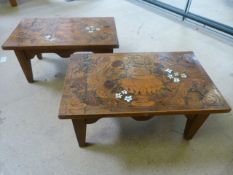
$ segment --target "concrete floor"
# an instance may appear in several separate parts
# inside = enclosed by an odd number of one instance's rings
[[[67,60],[61,59],[55,54],[46,54],[44,60],[32,59],[34,78],[39,81],[32,84],[27,83],[18,62],[13,52],[0,50],[0,56],[7,56],[6,62],[0,64],[0,175],[8,175],[75,174],[142,174],[185,175],[190,174],[233,175],[233,113],[212,115],[192,140],[188,142],[182,139],[185,120],[184,116],[177,116],[158,117],[145,122],[138,122],[131,119],[101,119],[97,123],[88,126],[87,135],[87,141],[95,144],[84,149],[79,149],[71,123],[67,120],[59,120],[57,116],[67,64]],[[18,8],[11,8],[5,0],[0,0],[0,43],[2,44],[20,20],[25,17],[94,16],[115,16],[120,46],[116,52],[172,51],[194,50],[201,63],[231,106],[233,106],[233,42],[227,38],[193,24],[181,22],[179,18],[165,13],[160,10],[151,8],[131,0],[90,0],[76,1],[67,3],[61,0],[38,0],[34,1],[20,0]]]

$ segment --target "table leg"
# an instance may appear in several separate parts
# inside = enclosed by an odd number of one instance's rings
[[[29,83],[33,82],[33,75],[32,70],[30,57],[29,59],[24,51],[19,51],[15,50],[15,53],[18,60],[24,73],[26,78]]]
[[[195,134],[202,125],[206,120],[208,118],[209,114],[196,114],[198,115],[187,116],[187,120],[184,133],[184,137],[187,141],[188,140],[192,139]]]
[[[42,53],[38,53],[37,56],[39,60],[42,60],[43,56],[42,58]]]
[[[12,7],[13,5],[13,7],[17,6],[17,1],[15,0],[9,0]]]
[[[85,145],[86,133],[86,123],[85,119],[72,119],[72,121],[76,135],[78,142],[80,147],[84,147],[86,144]]]

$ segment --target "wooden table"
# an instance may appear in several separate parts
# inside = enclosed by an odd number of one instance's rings
[[[89,51],[97,53],[112,53],[114,48],[118,48],[119,47],[114,18],[110,17],[103,18],[40,18],[26,19],[22,20],[16,28],[3,45],[2,48],[6,50],[14,50],[19,62],[28,81],[29,82],[33,82],[33,77],[31,65],[31,60],[36,54],[40,60],[42,58],[42,53],[56,53],[62,57],[69,57],[73,53],[79,51]]]
[[[71,58],[64,84],[64,90],[60,105],[59,116],[60,119],[71,119],[73,124],[80,147],[85,147],[86,125],[97,121],[98,119],[106,117],[131,117],[137,120],[146,120],[156,115],[181,114],[187,116],[187,121],[184,132],[184,139],[191,139],[211,113],[223,113],[231,110],[221,94],[193,54],[193,52],[173,52],[169,53],[140,53],[122,54],[118,53],[112,54],[73,54]]]

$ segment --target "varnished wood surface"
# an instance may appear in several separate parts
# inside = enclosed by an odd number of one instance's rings
[[[139,116],[147,118],[157,114],[205,114],[223,112],[228,112],[231,110],[221,94],[193,54],[193,52],[172,52],[168,53],[153,53],[95,54],[74,54],[71,58],[64,84],[64,90],[61,102],[59,114],[59,118],[66,119],[81,119],[86,118],[101,117]],[[182,79],[179,83],[175,83],[167,77],[166,68],[172,69],[173,71],[186,74],[188,78]],[[115,93],[126,89],[133,99],[130,103],[123,100],[115,99]],[[139,121],[141,119],[136,117]]]
[[[184,137],[187,141],[188,140],[192,139],[195,134],[198,130],[204,123],[208,117],[210,115],[208,114],[201,114],[197,115],[193,115],[192,117],[188,117],[188,119],[187,119],[185,128],[184,133]]]
[[[20,64],[26,78],[28,82],[33,82],[33,75],[32,70],[30,57],[28,55],[25,51],[21,51],[15,50],[15,53],[18,60]]]
[[[50,51],[50,49],[76,49],[86,50],[91,48],[92,50],[101,48],[108,49],[118,48],[119,47],[114,19],[115,18],[109,17],[100,17],[98,18],[38,18],[26,19],[22,20],[16,28],[3,45],[2,48],[7,50],[18,49],[40,49]],[[95,29],[99,29],[90,33],[87,28],[93,25]]]
[[[76,137],[80,147],[84,147],[86,144],[85,145],[86,133],[86,123],[84,119],[82,120],[72,120],[73,126],[75,131]]]
[[[119,47],[118,42],[114,18],[110,17],[104,17],[100,18],[43,18],[23,19],[20,23],[2,46],[3,49],[8,50],[14,50],[27,80],[30,83],[34,81],[32,72],[31,63],[30,59],[34,58],[36,56],[40,59],[42,59],[42,53],[55,53],[62,57],[67,58],[73,53],[82,51],[86,52],[101,53],[113,53],[113,49]]]

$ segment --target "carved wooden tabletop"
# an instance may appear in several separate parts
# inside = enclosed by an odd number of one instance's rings
[[[118,42],[115,25],[114,18],[110,17],[101,17],[99,18],[38,18],[26,19],[22,20],[7,40],[3,45],[3,49],[12,50],[12,49],[39,48],[46,48],[50,47],[59,49],[68,47],[70,50],[73,46],[76,50],[77,47],[84,48],[96,47],[100,46],[106,48],[118,48]]]
[[[80,147],[86,146],[85,138],[86,136],[86,125],[96,122],[99,119],[105,117],[131,117],[139,121],[149,119],[157,114],[184,114],[187,118],[184,134],[185,139],[191,139],[206,120],[210,113],[230,112],[230,108],[219,91],[213,83],[192,52],[175,52],[171,53],[138,53],[122,54],[118,53],[112,54],[72,54],[64,84],[64,90],[60,106],[59,118],[64,119],[72,119],[73,124],[78,142]]]
[[[14,50],[14,51],[23,71],[24,74],[28,82],[33,82],[34,80],[32,70],[31,61],[36,55],[39,59],[43,58],[42,53],[55,53],[64,58],[70,57],[71,54],[82,51],[98,53],[113,53],[113,48],[119,48],[114,18],[110,17],[100,17],[98,18],[40,18],[26,19],[22,20],[13,32],[2,46],[3,50]]]
[[[175,53],[147,53],[125,54],[110,54],[78,55],[73,55],[70,62],[65,82],[64,93],[61,103],[60,118],[68,118],[71,116],[78,118],[83,116],[124,115],[129,115],[177,113],[191,113],[196,111],[207,112],[226,112],[230,109],[221,94],[202,67],[196,59],[192,52],[179,52]],[[120,93],[124,90],[128,91],[126,95],[122,94],[120,99]],[[128,96],[133,99],[128,101],[123,98]],[[170,69],[172,72],[168,73]],[[119,94],[118,98],[115,96]]]

